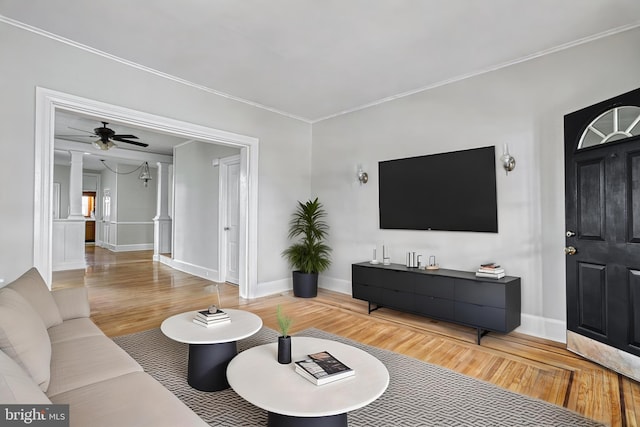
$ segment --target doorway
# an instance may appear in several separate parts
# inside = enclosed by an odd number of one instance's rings
[[[34,223],[34,264],[42,274],[47,284],[51,286],[52,264],[51,260],[52,222],[51,206],[53,150],[54,143],[53,122],[56,109],[95,116],[128,124],[212,143],[233,146],[240,149],[240,173],[242,178],[240,187],[239,256],[239,269],[240,295],[244,298],[250,298],[254,295],[257,284],[257,203],[258,165],[258,139],[150,114],[38,87],[36,91],[36,138],[35,157],[36,161]]]
[[[219,191],[220,197],[220,211],[219,216],[221,229],[219,235],[221,236],[219,249],[220,257],[219,265],[221,269],[221,280],[227,282],[238,285],[239,281],[239,262],[238,253],[240,233],[239,232],[239,220],[240,198],[239,186],[240,172],[240,156],[231,156],[220,159],[220,187]]]
[[[625,375],[640,381],[640,88],[565,116],[566,244],[567,330],[567,347],[571,350]]]

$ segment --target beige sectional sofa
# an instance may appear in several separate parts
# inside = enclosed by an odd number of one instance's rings
[[[143,370],[139,364],[105,335],[89,318],[90,310],[85,287],[53,291],[49,290],[37,270],[33,268],[16,280],[0,290],[0,404],[69,404],[70,425],[79,427],[146,426],[208,426],[200,418],[177,398]]]

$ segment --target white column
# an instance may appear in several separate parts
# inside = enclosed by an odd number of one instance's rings
[[[169,253],[171,252],[172,221],[169,212],[169,168],[172,164],[160,162],[157,162],[157,202],[156,215],[154,219],[154,260],[159,260],[160,254]]]
[[[80,219],[84,220],[82,209],[82,190],[83,168],[83,152],[71,151],[71,160],[69,182],[69,200],[70,210],[68,219],[73,219],[77,220]]]
[[[67,219],[59,219],[53,221],[52,233],[52,271],[79,269],[85,268],[85,219],[83,215],[82,208],[83,152],[70,151],[71,159],[69,182],[69,215]]]

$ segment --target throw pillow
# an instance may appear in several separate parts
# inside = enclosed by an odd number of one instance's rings
[[[51,292],[36,268],[33,267],[6,287],[13,289],[19,293],[30,303],[41,318],[47,328],[58,325],[62,323],[62,319],[57,306]]]
[[[51,347],[51,342],[44,323],[29,303],[15,290],[3,287],[0,291],[0,349],[20,365],[40,387],[43,391],[47,390],[50,379]]]

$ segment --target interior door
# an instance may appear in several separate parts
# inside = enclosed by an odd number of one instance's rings
[[[239,157],[237,160],[226,164],[226,204],[225,208],[226,212],[226,222],[224,229],[226,240],[226,274],[225,281],[236,284],[239,284],[239,193],[240,171]]]
[[[636,90],[565,116],[566,254],[567,327],[569,332],[613,347],[635,356],[640,356],[640,107],[640,90]],[[606,365],[611,355],[602,356],[602,347],[597,346],[591,357],[582,350],[578,352],[616,370],[615,366]],[[568,348],[572,350],[573,342],[568,339]]]

